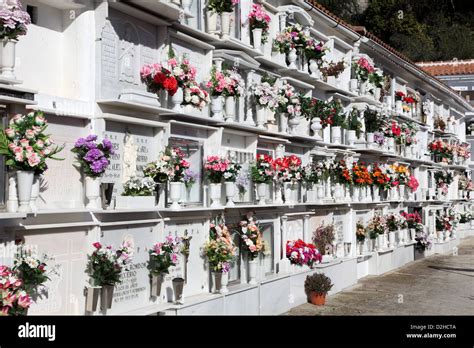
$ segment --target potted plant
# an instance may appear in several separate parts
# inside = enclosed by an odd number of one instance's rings
[[[384,145],[385,138],[382,132],[381,132],[383,120],[382,116],[375,110],[371,110],[368,106],[364,112],[364,118],[366,138],[368,148],[371,148],[377,144],[379,148]]]
[[[272,181],[274,176],[273,163],[273,158],[265,154],[261,154],[257,156],[255,162],[251,164],[250,169],[250,173],[252,180],[256,185],[257,189],[258,203],[260,205],[265,205],[268,191],[269,191],[268,186]]]
[[[346,139],[347,145],[352,146],[354,146],[355,141],[360,137],[362,129],[362,124],[359,119],[360,115],[360,112],[355,108],[353,108],[351,112],[348,113],[346,121]]]
[[[353,61],[352,66],[355,76],[359,82],[359,93],[362,97],[367,94],[367,83],[371,74],[375,72],[373,65],[365,57],[361,57]]]
[[[380,215],[374,215],[367,225],[367,231],[369,232],[369,236],[371,240],[371,251],[375,251],[375,245],[378,238],[379,244],[379,250],[383,250],[385,246],[384,237],[388,229],[385,218]]]
[[[133,177],[125,183],[123,187],[124,189],[121,196],[116,196],[116,209],[142,209],[153,208],[155,205],[155,197],[153,196],[154,188],[156,184],[152,178],[148,177]]]
[[[234,259],[236,250],[229,231],[227,227],[224,223],[216,224],[210,223],[209,239],[204,246],[204,254],[208,260],[210,265],[211,271],[213,275],[213,280],[215,291],[221,293],[227,293],[228,291],[227,284],[228,286],[228,273],[230,269],[230,264]]]
[[[263,242],[262,234],[259,227],[256,219],[253,212],[249,212],[239,224],[237,231],[242,239],[242,245],[246,252],[248,256],[248,268],[249,284],[256,284],[257,270],[258,263],[257,260],[264,247]]]
[[[268,37],[270,26],[271,18],[265,11],[262,5],[258,4],[252,4],[252,9],[248,16],[250,30],[252,34],[252,40],[254,49],[260,49],[264,43],[268,42]]]
[[[97,142],[97,135],[90,135],[87,137],[78,139],[71,151],[76,154],[76,158],[80,165],[85,176],[85,193],[87,200],[86,208],[97,209],[101,207],[100,201],[100,178],[105,172],[110,163],[110,157],[114,154],[113,145],[109,139],[104,138],[102,142]]]
[[[181,239],[177,237],[175,238],[168,234],[164,243],[158,242],[149,251],[149,260],[147,264],[147,268],[150,272],[151,284],[151,296],[156,297],[160,297],[162,284],[165,274],[169,274],[169,268],[177,265],[178,261],[178,254],[181,248]]]
[[[0,129],[0,155],[5,155],[5,164],[12,169],[16,170],[16,181],[19,204],[18,212],[31,212],[31,200],[33,184],[36,176],[44,172],[47,168],[46,159],[62,160],[54,156],[64,148],[64,146],[56,146],[50,136],[45,134],[48,125],[41,111],[30,112],[25,115],[19,114],[15,115],[9,122],[8,128],[4,129]]]
[[[18,38],[27,33],[27,25],[31,24],[31,19],[28,13],[22,9],[20,1],[7,1],[2,4],[0,20],[0,76],[2,79],[15,80],[14,67],[15,69],[15,48]]]
[[[334,249],[335,229],[333,224],[331,224],[326,226],[322,225],[318,226],[313,233],[313,241],[322,255],[324,261],[325,256],[333,256]]]
[[[306,202],[315,202],[322,203],[322,199],[324,198],[324,188],[322,183],[323,179],[323,166],[318,162],[312,162],[304,167],[302,170],[303,182],[306,187]]]
[[[94,249],[92,254],[88,255],[88,262],[86,268],[86,272],[90,277],[90,286],[96,288],[100,288],[101,293],[100,295],[101,309],[104,313],[112,307],[112,301],[115,285],[121,282],[121,276],[122,270],[129,271],[129,266],[132,260],[133,250],[129,242],[123,242],[121,247],[114,251],[110,245],[105,247],[100,243],[96,241],[93,245]],[[87,296],[94,293],[88,291]]]
[[[343,59],[337,62],[329,61],[325,58],[328,56],[324,56],[321,60],[320,69],[325,81],[329,84],[334,87],[339,88],[339,82],[338,77],[346,70],[347,64],[345,60]]]
[[[278,33],[276,37],[273,42],[272,50],[278,52],[282,54],[286,54],[287,65],[289,69],[297,69],[296,60],[297,62],[298,56],[297,50],[305,47],[306,43],[310,38],[307,33],[300,24],[294,24],[286,27],[282,32]]]
[[[321,273],[317,273],[307,276],[304,284],[305,292],[307,296],[308,301],[314,305],[324,305],[326,298],[327,294],[332,288],[334,284],[332,283],[330,278],[325,275]]]
[[[0,296],[0,315],[13,316],[22,316],[26,315],[32,301],[30,297],[22,287],[22,281],[13,270],[6,266],[0,264],[0,284],[2,284],[2,296]]]

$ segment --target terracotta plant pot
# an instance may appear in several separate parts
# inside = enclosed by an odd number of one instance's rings
[[[310,302],[314,305],[318,305],[320,306],[325,304],[326,296],[326,294],[319,294],[315,292],[311,292],[310,297]]]

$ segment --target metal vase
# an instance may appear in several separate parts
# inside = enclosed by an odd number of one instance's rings
[[[162,285],[164,278],[163,274],[158,274],[160,275],[152,275],[151,278],[151,296],[154,297],[160,297]]]
[[[101,307],[101,310],[105,311],[107,309],[111,309],[114,290],[114,285],[103,285],[101,291],[101,299],[100,303]]]
[[[99,297],[101,291],[101,287],[100,286],[98,287],[87,287],[86,290],[86,311],[90,312],[94,312],[97,310],[97,306]]]
[[[112,199],[113,190],[114,186],[114,183],[101,183],[101,189],[102,203],[103,209],[105,209],[109,207],[111,203]]]
[[[175,299],[175,304],[182,304],[183,290],[185,282],[186,281],[182,278],[174,278],[172,281],[173,288]]]

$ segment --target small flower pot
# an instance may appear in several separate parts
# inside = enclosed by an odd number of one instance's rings
[[[102,312],[112,308],[112,303],[114,291],[114,285],[103,285],[101,289],[100,304]]]
[[[296,61],[298,56],[297,55],[297,50],[294,48],[292,48],[288,54],[287,57],[289,63],[288,66],[289,69],[297,69]]]
[[[177,210],[181,209],[181,204],[180,206],[179,202],[181,198],[181,195],[183,191],[182,189],[183,187],[183,183],[181,182],[171,182],[169,183],[170,187],[170,190],[169,197],[172,203],[170,207],[172,209]]]
[[[235,204],[233,200],[233,198],[235,195],[235,183],[233,182],[227,182],[227,181],[224,183],[225,187],[226,203],[226,207],[231,207],[235,206]]]
[[[212,117],[217,120],[223,120],[223,97],[221,96],[212,96],[211,99],[211,107]]]
[[[0,41],[0,77],[6,79],[15,80],[16,78],[14,72],[16,58],[15,53],[15,48],[17,41],[10,39],[4,39]]]
[[[326,294],[320,294],[315,292],[311,292],[310,295],[310,301],[313,305],[317,305],[320,306],[325,305],[326,298]]]
[[[256,49],[260,49],[262,45],[262,31],[264,31],[260,28],[256,28],[252,30],[253,46]]]
[[[347,130],[346,135],[346,141],[347,145],[352,146],[354,146],[354,144],[357,139],[356,135],[356,131],[354,130]]]
[[[86,290],[86,311],[90,312],[94,312],[97,310],[97,306],[99,298],[101,292],[101,288],[102,287],[99,286],[95,287],[87,287]]]
[[[214,35],[217,34],[217,24],[218,14],[215,12],[207,10],[206,12],[207,18],[207,32]]]
[[[182,304],[183,302],[183,292],[185,281],[184,279],[179,277],[180,278],[174,278],[172,281],[174,296],[175,300],[175,304]]]
[[[98,201],[99,201],[100,195],[100,178],[98,178],[86,176],[85,179],[85,193],[87,201],[86,208],[91,209],[99,209],[100,205]]]
[[[216,184],[212,183],[209,187],[210,193],[209,195],[211,200],[211,205],[209,206],[213,208],[217,208],[221,207],[221,184]]]
[[[18,211],[27,213],[31,212],[31,205],[30,205],[32,189],[34,180],[34,171],[27,171],[19,170],[15,173],[17,173],[17,187],[18,193],[19,207]]]
[[[235,122],[236,101],[236,98],[233,96],[229,96],[225,98],[225,121],[230,123]]]
[[[264,205],[266,204],[267,190],[268,184],[264,183],[259,183],[258,182],[257,187],[258,205]]]
[[[162,274],[157,275],[153,274],[152,276],[151,274],[151,296],[154,297],[160,297],[161,293],[162,284],[164,279],[164,275]]]
[[[212,272],[213,275],[214,291],[216,293],[224,294],[229,292],[228,287],[227,289],[228,281],[228,272]]]
[[[309,69],[311,73],[311,77],[315,78],[316,79],[321,80],[321,72],[319,68],[317,60],[313,59],[309,60]]]
[[[257,283],[256,279],[257,275],[257,269],[258,263],[256,259],[254,259],[248,261],[249,282],[249,284],[255,284]]]
[[[222,33],[221,38],[225,40],[230,38],[229,37],[231,28],[231,17],[233,13],[231,12],[223,12],[221,15],[221,27]]]
[[[337,126],[331,126],[331,143],[334,144],[341,144],[342,132],[341,127]]]
[[[179,87],[176,93],[172,96],[171,97],[172,111],[180,113],[182,112],[182,108],[181,105],[184,99],[183,88]]]
[[[266,109],[260,105],[257,105],[256,108],[256,120],[257,128],[261,129],[265,129],[266,117]]]

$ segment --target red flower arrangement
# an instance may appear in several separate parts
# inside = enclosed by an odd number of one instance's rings
[[[340,162],[335,163],[332,169],[332,178],[333,182],[347,185],[352,184],[352,178],[350,170],[348,169],[345,161],[343,160],[338,161]]]
[[[403,98],[403,102],[404,102],[408,104],[413,104],[415,103],[415,99],[411,97],[405,97]]]
[[[172,75],[171,71],[165,68],[161,64],[157,64],[145,65],[142,67],[140,73],[142,82],[146,84],[150,92],[156,93],[164,89],[172,96],[177,92],[178,88],[178,82],[176,78]]]
[[[299,265],[300,266],[307,265],[310,267],[312,267],[314,263],[322,261],[322,256],[316,248],[314,244],[306,243],[300,239],[294,241],[287,241],[286,246],[286,256],[290,261],[291,264]]]
[[[373,167],[371,175],[374,184],[378,186],[383,189],[389,189],[391,180],[389,176],[380,168],[378,164],[374,164]]]
[[[370,173],[369,172],[367,167],[362,161],[359,165],[357,162],[354,162],[352,169],[352,177],[353,181],[356,186],[364,186],[371,185],[373,184],[373,180]]]
[[[272,166],[275,172],[277,179],[282,182],[294,182],[302,180],[302,173],[301,166],[302,162],[300,158],[294,155],[290,155],[292,156],[287,156],[275,159],[272,163]]]
[[[413,176],[410,176],[408,181],[407,184],[409,188],[410,188],[412,192],[415,192],[418,188],[419,187],[419,183],[417,179]]]
[[[397,91],[395,94],[395,100],[399,100],[403,101],[404,97],[405,97],[405,93],[404,93],[401,91]]]

